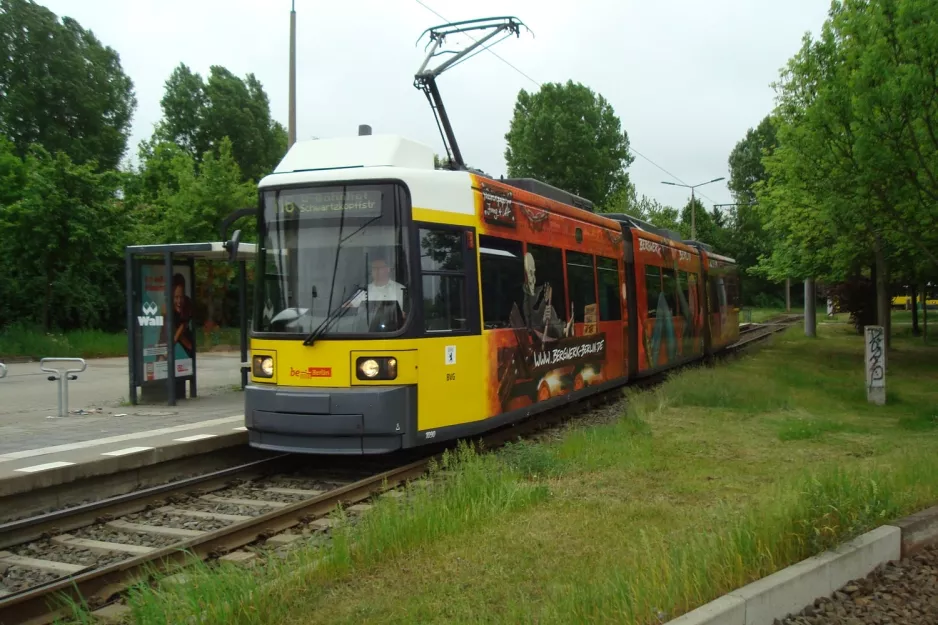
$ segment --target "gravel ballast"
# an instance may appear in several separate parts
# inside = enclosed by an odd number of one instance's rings
[[[853,581],[829,597],[820,598],[800,613],[777,622],[783,625],[933,625],[938,623],[938,545],[927,548],[918,554],[897,562],[891,562],[879,567],[865,578]]]

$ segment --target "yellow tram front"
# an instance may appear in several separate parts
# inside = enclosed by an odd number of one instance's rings
[[[478,300],[470,306],[471,283],[460,281],[460,292],[427,294],[427,306],[421,300],[421,283],[420,246],[427,233],[413,222],[413,188],[443,199],[448,195],[440,190],[454,184],[465,189],[466,212],[472,212],[472,193],[467,174],[433,172],[432,160],[424,171],[386,166],[303,170],[310,163],[288,164],[261,182],[255,303],[250,343],[251,382],[245,390],[245,422],[252,447],[302,453],[343,454],[385,453],[417,444],[433,436],[434,420],[443,426],[482,417],[481,406],[474,406],[468,371],[447,386],[436,380],[449,350],[462,343],[462,362],[449,371],[479,364],[470,354],[479,349]],[[435,368],[424,367],[423,401],[439,401],[444,391],[467,396],[461,407],[418,424],[418,382],[421,358],[438,361]],[[457,259],[467,265],[472,262],[463,232],[440,230],[427,248],[444,257],[430,263]],[[432,324],[441,322],[447,338],[432,339]],[[373,149],[378,136],[348,140]],[[438,304],[442,307],[436,320],[432,308]],[[436,176],[445,178],[442,188]]]

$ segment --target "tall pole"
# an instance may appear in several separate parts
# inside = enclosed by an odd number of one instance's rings
[[[805,298],[804,311],[804,316],[805,336],[812,337],[816,337],[816,303],[815,278],[806,278],[804,282],[804,294]]]
[[[288,149],[296,142],[296,58],[296,23],[295,0],[291,3],[290,24],[289,77],[289,103],[288,126]]]
[[[662,184],[691,188],[691,215],[692,221],[691,240],[696,240],[696,222],[695,215],[696,211],[695,196],[694,192],[695,188],[701,186],[726,179],[724,177],[721,177],[694,185],[680,184],[667,181],[662,181]]]
[[[696,241],[696,236],[695,217],[696,207],[695,202],[694,187],[691,187],[691,205],[692,213],[691,236],[691,240]]]

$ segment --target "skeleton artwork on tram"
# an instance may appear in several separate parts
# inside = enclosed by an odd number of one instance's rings
[[[558,339],[564,337],[570,336],[573,322],[573,314],[565,325],[552,304],[553,292],[552,286],[548,281],[536,286],[536,271],[535,260],[529,251],[524,257],[524,263],[525,279],[523,287],[524,293],[524,316],[528,328],[538,333],[544,338]]]

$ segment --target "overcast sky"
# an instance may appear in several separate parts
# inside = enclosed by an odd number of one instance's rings
[[[734,145],[771,110],[774,94],[771,86],[782,66],[798,50],[804,32],[816,35],[826,16],[829,0],[565,0],[472,0],[419,0],[451,21],[503,15],[517,15],[533,32],[500,43],[492,49],[532,79],[541,82],[579,81],[608,98],[622,122],[633,148],[684,183],[693,184],[729,174],[727,160]],[[423,94],[413,87],[413,76],[423,60],[423,41],[414,45],[421,31],[442,21],[415,0],[297,0],[297,139],[355,134],[359,123],[371,124],[375,133],[399,133],[444,151],[431,110]],[[289,0],[37,0],[58,15],[70,15],[120,53],[123,68],[133,80],[138,101],[129,151],[135,154],[139,140],[149,137],[159,117],[165,79],[181,61],[205,76],[212,64],[223,65],[240,77],[253,71],[268,92],[274,117],[286,126],[288,111]],[[518,90],[537,90],[535,83],[485,51],[443,75],[438,82],[465,161],[495,176],[504,174],[505,138]],[[683,206],[690,190],[662,185],[661,180],[677,180],[638,155],[629,170],[638,191],[669,205]],[[733,201],[723,181],[698,189],[706,206]]]

